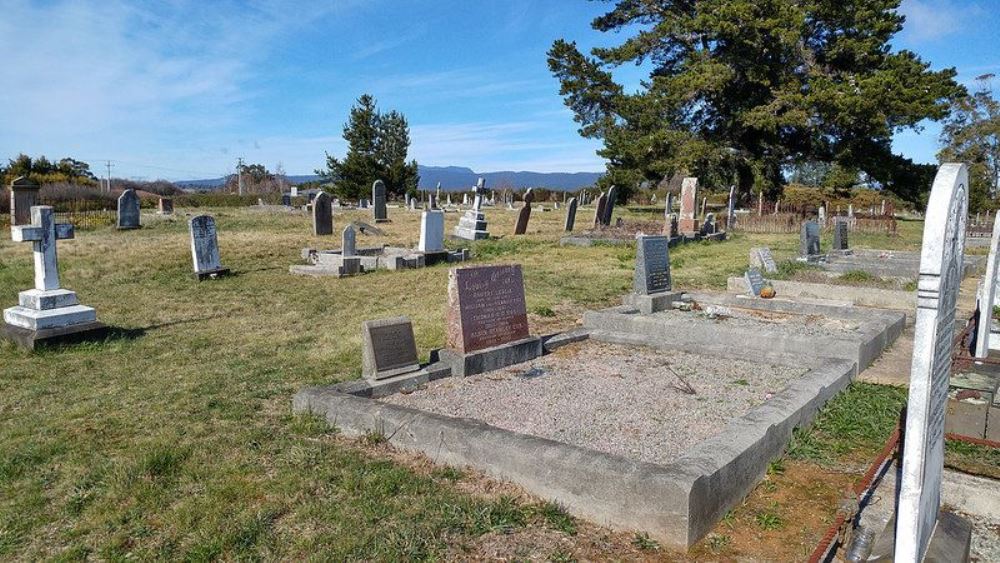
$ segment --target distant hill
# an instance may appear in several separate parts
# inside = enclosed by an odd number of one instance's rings
[[[469,168],[450,166],[441,167],[420,165],[419,169],[420,181],[419,186],[423,189],[432,189],[440,182],[444,190],[453,191],[464,190],[474,186],[479,177],[483,177],[488,188],[512,187],[516,189],[522,189],[530,187],[545,188],[560,191],[570,191],[590,186],[603,176],[603,173],[586,172],[568,173],[557,172],[553,173],[544,173],[525,171],[506,171],[478,173]],[[180,181],[174,184],[187,189],[216,189],[224,185],[226,178],[215,178],[198,180]],[[287,177],[293,185],[319,180],[319,175],[300,175]]]

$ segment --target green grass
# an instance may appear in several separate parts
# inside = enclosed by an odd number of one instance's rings
[[[8,344],[0,345],[0,559],[302,559],[321,552],[326,559],[440,559],[446,548],[490,532],[541,526],[572,536],[579,525],[557,505],[466,492],[464,471],[441,467],[426,472],[385,454],[384,431],[353,442],[320,420],[291,414],[291,397],[299,388],[359,377],[362,321],[404,314],[411,318],[421,359],[444,343],[447,266],[338,279],[289,276],[302,247],[337,248],[338,237],[312,238],[307,215],[294,213],[269,214],[238,208],[215,209],[223,261],[236,275],[198,284],[192,276],[185,208],[172,218],[145,217],[143,230],[126,232],[100,227],[58,244],[62,282],[115,330],[106,341],[28,354]],[[516,212],[489,210],[490,231],[502,239],[472,244],[476,263],[514,262],[523,264],[530,324],[536,334],[572,327],[586,309],[616,304],[632,285],[633,247],[560,247],[563,213],[534,213],[528,237],[511,237]],[[693,244],[671,249],[674,285],[681,290],[725,288],[727,277],[745,271],[749,247],[768,244],[779,258],[797,253],[797,235],[737,235],[724,244]],[[0,239],[0,305],[16,304],[17,292],[33,285],[31,246]],[[360,235],[358,244],[417,245],[419,214],[392,209],[384,238]],[[335,216],[338,231],[350,220],[371,220],[365,213],[349,212]],[[447,214],[445,227],[452,229],[460,214]]]

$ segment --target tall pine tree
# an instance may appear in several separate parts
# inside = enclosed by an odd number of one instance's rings
[[[955,70],[932,71],[914,52],[892,51],[889,41],[904,25],[895,0],[618,0],[610,11],[591,22],[594,30],[619,33],[627,38],[616,46],[593,49],[587,57],[572,42],[557,40],[549,51],[549,67],[560,82],[566,105],[574,111],[582,136],[603,139],[604,147],[598,152],[609,161],[606,181],[629,187],[646,180],[658,181],[679,172],[706,177],[732,178],[742,192],[777,192],[783,183],[783,171],[797,163],[815,161],[866,174],[902,197],[915,201],[926,187],[915,183],[922,178],[910,161],[891,152],[892,134],[947,115],[949,103],[964,90],[954,82]],[[626,64],[646,65],[651,71],[636,92],[628,92],[614,80],[613,69]]]

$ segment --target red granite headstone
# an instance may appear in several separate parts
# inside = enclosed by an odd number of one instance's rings
[[[684,234],[691,234],[698,231],[699,225],[696,219],[697,193],[697,178],[690,178],[684,178],[682,183],[681,204],[679,219],[679,231]]]
[[[520,265],[451,268],[449,275],[447,347],[461,353],[468,353],[528,338],[529,334],[522,271]]]

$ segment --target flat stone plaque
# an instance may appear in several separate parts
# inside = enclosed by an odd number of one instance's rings
[[[367,321],[363,322],[363,338],[364,342],[363,361],[363,376],[369,379],[381,379],[420,369],[411,321],[406,317],[396,317],[388,319]]]
[[[764,278],[760,271],[756,268],[751,268],[745,272],[745,279],[749,293],[755,297],[759,297],[762,290],[764,288],[765,282]]]
[[[634,276],[634,293],[641,295],[647,295],[669,291],[671,287],[671,281],[669,255],[669,238],[664,236],[640,236],[637,241],[637,252]]]
[[[462,353],[468,353],[509,343],[528,338],[529,334],[522,271],[520,265],[504,265],[463,268],[453,268],[449,274],[447,347]]]

